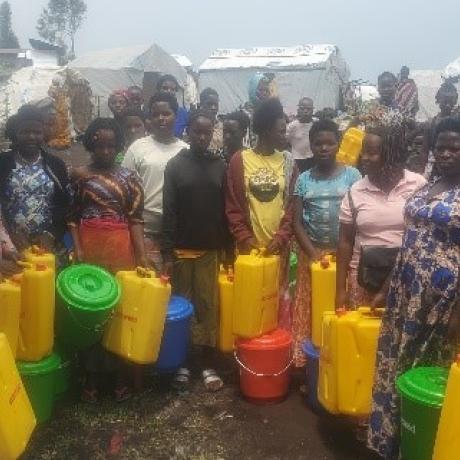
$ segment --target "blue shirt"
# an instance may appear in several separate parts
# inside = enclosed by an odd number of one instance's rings
[[[298,196],[302,199],[303,207],[303,220],[304,226],[311,240],[316,246],[324,248],[336,248],[338,243],[339,223],[339,212],[341,203],[344,196],[353,184],[362,178],[358,170],[352,167],[346,166],[334,178],[324,179],[319,179],[312,176],[312,170],[306,171],[300,175],[297,181],[294,195]]]
[[[187,127],[189,118],[189,113],[185,108],[181,107],[180,106],[176,115],[176,120],[175,124],[174,133],[176,137],[181,139]]]

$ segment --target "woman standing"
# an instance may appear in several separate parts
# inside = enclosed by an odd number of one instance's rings
[[[129,103],[128,96],[124,90],[115,90],[109,97],[108,102],[108,106],[113,115],[113,118],[120,123],[121,123],[124,114],[128,107]]]
[[[208,150],[213,135],[214,117],[207,111],[199,111],[191,114],[188,131],[191,148],[184,149],[168,161],[164,174],[162,242],[162,251],[165,273],[172,276],[172,292],[190,299],[195,309],[192,331],[192,338],[195,351],[199,352],[203,383],[208,390],[215,391],[222,387],[223,382],[214,369],[214,353],[218,328],[218,292],[217,277],[223,251],[232,259],[233,248],[225,216],[224,195],[224,187],[226,166],[223,160]],[[179,369],[174,380],[175,387],[188,385],[190,374],[188,369]]]
[[[380,279],[358,284],[358,267],[364,273],[372,272],[372,267],[367,270],[372,253],[380,252],[381,265],[379,273],[385,272],[389,275],[393,267],[397,250],[401,245],[404,228],[403,209],[408,198],[426,182],[423,177],[404,169],[407,154],[406,133],[402,117],[394,112],[384,115],[375,122],[367,125],[361,156],[361,162],[366,176],[352,186],[350,192],[346,194],[342,203],[339,217],[340,225],[337,258],[337,287],[336,304],[338,308],[348,305],[354,307],[372,304],[384,304],[386,296],[387,284]]]
[[[297,367],[305,365],[305,358],[302,349],[302,342],[310,337],[311,319],[311,290],[310,267],[311,263],[320,259],[323,254],[336,251],[338,242],[339,222],[338,216],[342,199],[352,185],[361,178],[359,171],[354,168],[337,164],[336,157],[339,148],[340,136],[338,127],[332,120],[321,120],[313,124],[309,133],[311,147],[315,166],[299,176],[294,194],[295,211],[294,222],[294,233],[300,248],[295,299],[293,314],[294,362]]]
[[[455,345],[460,335],[459,277],[460,257],[460,121],[456,119],[445,119],[439,123],[435,132],[435,163],[441,177],[429,183],[408,200],[405,210],[407,226],[389,291],[387,308],[383,320],[377,355],[377,366],[373,394],[373,405],[368,440],[369,447],[388,460],[397,459],[399,454],[399,400],[395,386],[396,378],[414,366],[429,365],[448,365],[454,357]]]
[[[92,122],[85,133],[84,146],[92,156],[92,162],[87,166],[76,170],[74,176],[75,199],[69,222],[75,248],[75,255],[78,261],[97,264],[115,273],[120,270],[132,269],[137,265],[146,266],[146,261],[143,236],[143,210],[144,194],[139,176],[134,172],[117,165],[115,161],[117,152],[123,149],[124,139],[120,126],[115,120],[100,118]]]
[[[293,212],[294,208],[292,196],[298,174],[294,160],[289,152],[280,150],[286,145],[286,123],[281,102],[277,99],[269,99],[261,104],[254,114],[253,121],[254,131],[259,137],[255,148],[236,153],[230,162],[227,173],[226,212],[230,227],[240,253],[248,253],[255,248],[265,248],[267,254],[281,254],[280,296],[284,306],[280,311],[281,324],[290,329],[289,301],[287,297],[289,243],[292,235]]]
[[[44,122],[41,111],[31,106],[22,106],[8,127],[8,134],[12,142],[10,151],[5,152],[0,155],[0,201],[5,227],[18,251],[22,251],[33,244],[37,244],[50,250],[54,250],[60,243],[66,228],[65,217],[71,202],[71,191],[66,167],[63,161],[47,152],[44,146],[45,139]]]

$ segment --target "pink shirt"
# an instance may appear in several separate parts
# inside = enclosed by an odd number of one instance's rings
[[[354,184],[351,188],[351,194],[356,216],[356,236],[353,255],[350,268],[354,269],[358,268],[361,246],[401,247],[402,239],[405,226],[404,221],[404,207],[408,198],[426,183],[425,177],[404,169],[404,177],[388,195],[370,182],[367,176]],[[347,224],[353,224],[353,214],[347,193],[343,199],[339,216],[339,222]]]

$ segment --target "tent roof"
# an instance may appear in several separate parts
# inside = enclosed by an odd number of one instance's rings
[[[193,67],[193,63],[191,61],[187,56],[175,54],[170,55],[183,67],[186,68],[191,68]]]
[[[177,62],[173,57],[156,44],[149,46],[139,46],[120,48],[116,48],[94,51],[80,56],[70,63],[70,67],[75,68],[81,68],[104,69],[116,70],[130,68],[145,72],[150,72],[169,73],[175,75],[182,87],[186,79],[186,72]]]
[[[338,49],[336,45],[325,44],[321,45],[303,45],[291,47],[258,47],[247,49],[216,49],[204,62],[200,67],[200,71],[228,69],[257,68],[279,69],[282,68],[322,68],[332,55],[338,54]]]

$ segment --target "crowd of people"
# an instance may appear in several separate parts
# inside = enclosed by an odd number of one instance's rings
[[[219,95],[211,87],[202,90],[199,107],[189,112],[178,105],[176,94],[180,88],[174,76],[166,75],[159,80],[156,94],[146,103],[140,87],[114,92],[108,102],[114,118],[95,118],[86,132],[82,143],[91,156],[88,164],[80,168],[68,168],[63,161],[48,152],[46,116],[34,105],[23,106],[6,125],[11,148],[0,154],[1,255],[0,274],[7,277],[17,272],[21,252],[34,243],[59,255],[61,266],[66,264],[69,245],[63,236],[71,235],[73,260],[96,264],[114,273],[139,266],[152,268],[171,279],[173,292],[191,300],[195,309],[192,330],[194,348],[186,367],[179,370],[171,383],[178,388],[188,387],[192,369],[199,367],[205,388],[214,392],[224,385],[215,367],[218,324],[218,274],[220,265],[231,266],[237,254],[246,254],[255,249],[281,256],[279,324],[293,333],[295,367],[306,366],[301,343],[311,336],[311,263],[333,252],[337,259],[337,307],[386,307],[378,347],[372,411],[367,428],[368,446],[386,459],[398,458],[399,403],[394,381],[403,372],[417,365],[446,365],[453,359],[460,332],[459,280],[460,252],[460,122],[456,86],[446,81],[435,96],[441,112],[423,127],[413,121],[417,108],[416,90],[405,69],[400,79],[387,71],[378,78],[379,98],[353,117],[351,125],[359,125],[365,132],[359,163],[354,168],[336,161],[342,135],[329,110],[314,118],[314,101],[306,95],[299,101],[297,117],[289,123],[279,99],[273,96],[273,76],[259,74],[251,80],[248,105],[234,113],[219,115]],[[92,404],[98,401],[100,371],[110,370],[116,373],[115,396],[120,402],[130,396],[131,378],[127,365],[96,346],[83,355],[85,378],[81,397]],[[289,254],[294,250],[299,258],[296,289],[292,297],[288,288]]]

